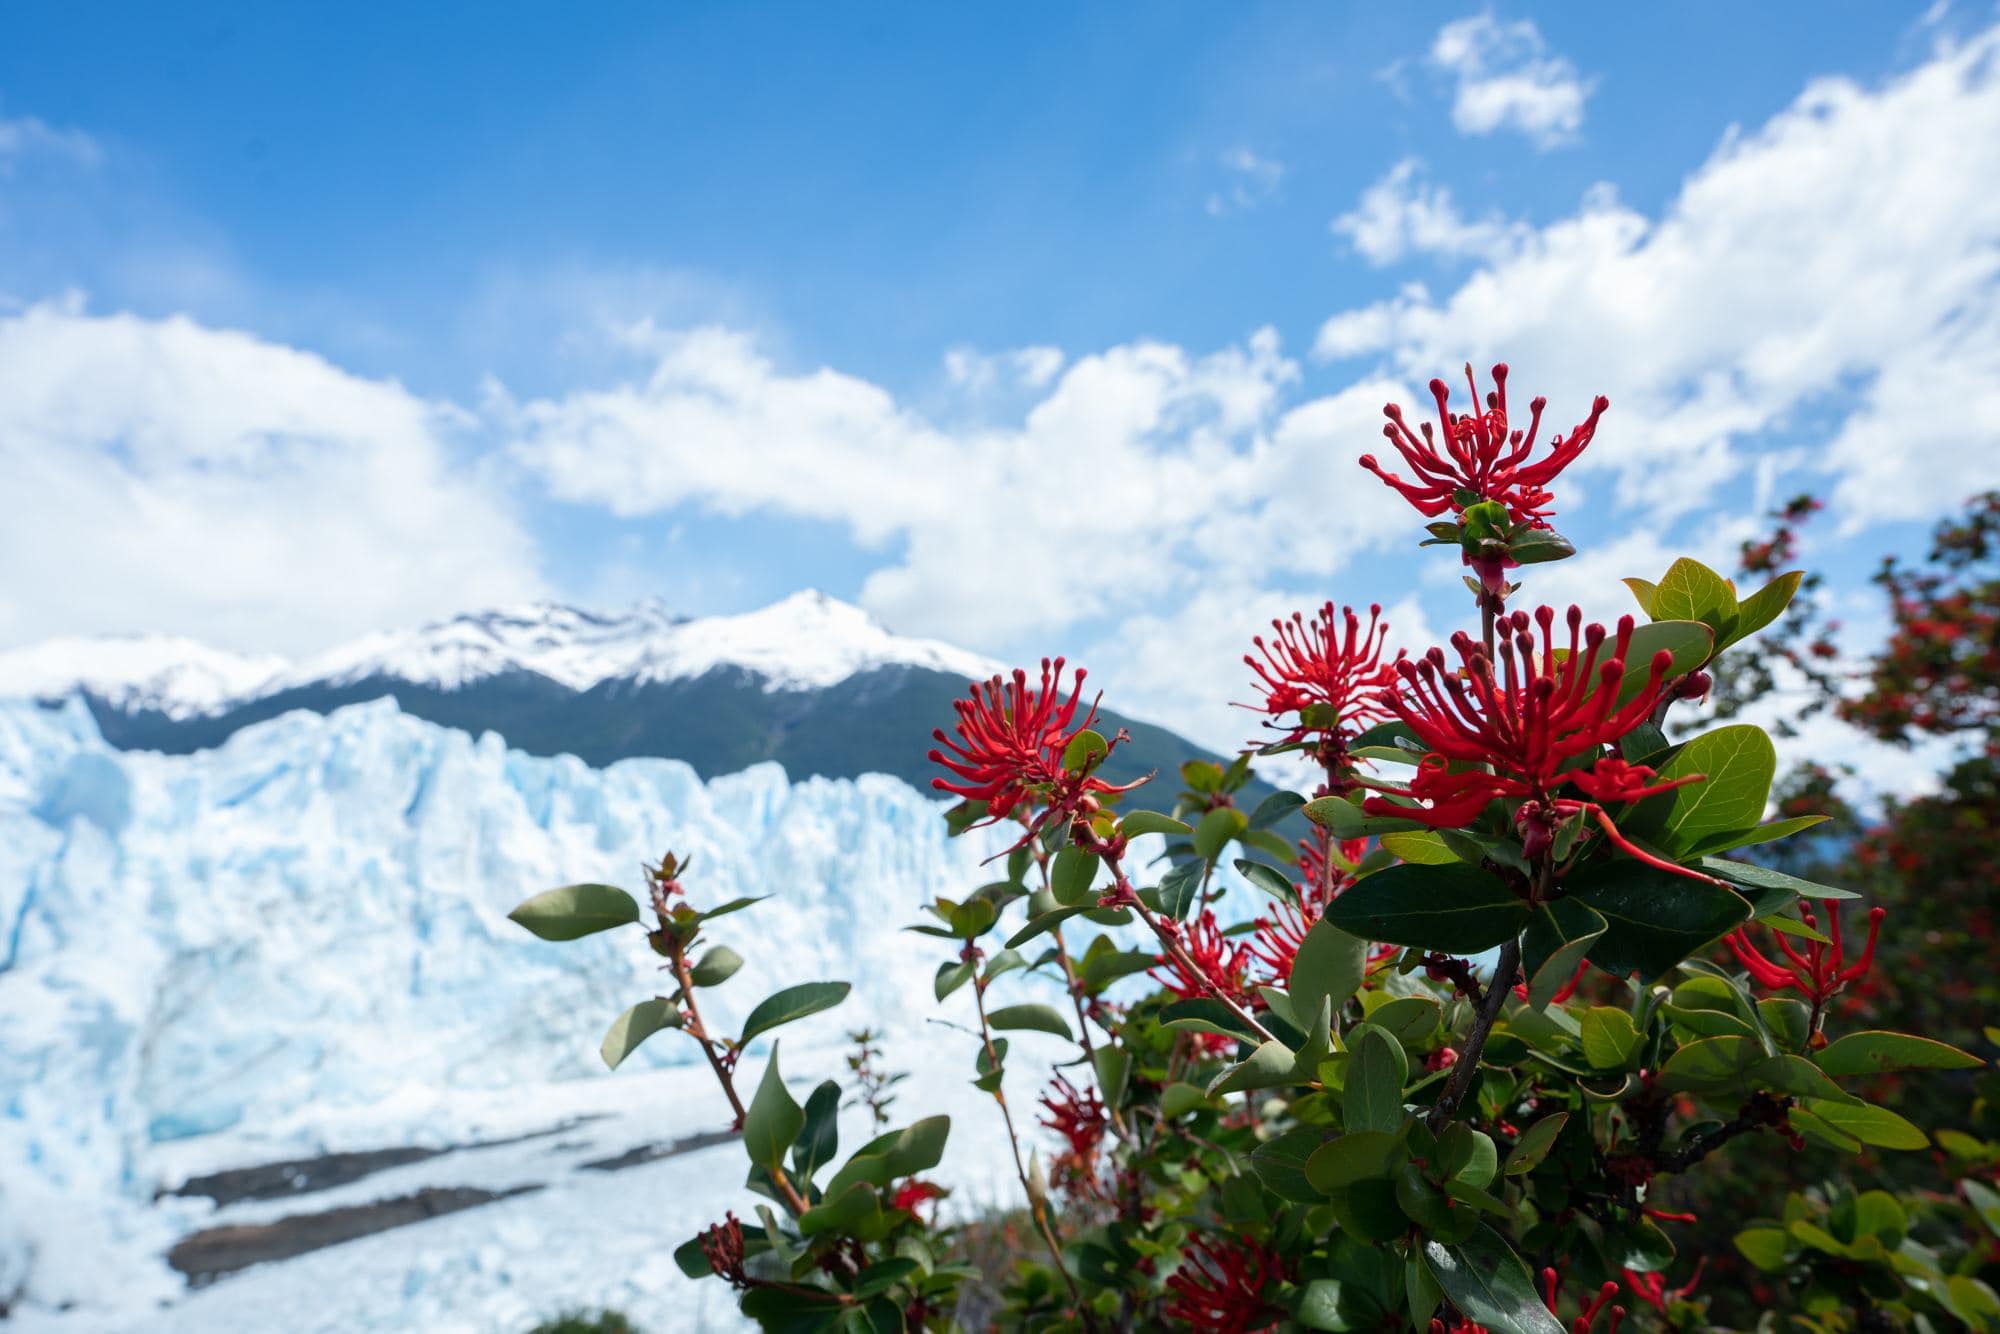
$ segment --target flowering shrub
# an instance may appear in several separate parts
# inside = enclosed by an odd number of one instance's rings
[[[1097,775],[1124,738],[1095,731],[1096,707],[1060,659],[971,687],[933,751],[953,830],[1004,824],[1011,841],[991,882],[934,902],[917,930],[948,945],[933,987],[938,1001],[969,986],[977,1018],[967,1074],[997,1105],[981,1136],[1004,1137],[1033,1247],[1008,1277],[1000,1325],[1025,1330],[1399,1330],[1525,1334],[1701,1327],[1710,1299],[1682,1243],[1721,1234],[1771,1282],[1795,1285],[1812,1329],[1988,1324],[2000,1314],[1992,1288],[1919,1240],[1893,1197],[1806,1191],[1774,1221],[1703,1219],[1665,1205],[1672,1183],[1742,1156],[1921,1150],[1931,1137],[1870,1095],[1893,1073],[1972,1069],[1980,1060],[1937,1040],[1840,1024],[1844,994],[1866,983],[1883,914],[1870,910],[1864,945],[1840,908],[1852,892],[1771,869],[1756,850],[1818,823],[1809,813],[1764,822],[1776,756],[1763,730],[1740,722],[1669,740],[1674,706],[1707,695],[1720,657],[1781,617],[1801,579],[1781,573],[1751,595],[1690,559],[1631,585],[1640,612],[1608,628],[1558,608],[1516,606],[1519,569],[1574,554],[1553,526],[1557,475],[1595,440],[1607,400],[1535,458],[1543,399],[1513,427],[1501,365],[1491,395],[1457,415],[1444,382],[1431,382],[1438,420],[1413,428],[1392,404],[1385,430],[1416,480],[1360,460],[1428,520],[1426,544],[1458,548],[1478,627],[1414,657],[1387,654],[1381,617],[1327,605],[1278,622],[1246,658],[1265,735],[1228,765],[1184,765],[1184,791],[1153,809]],[[784,1081],[777,1045],[748,1099],[736,1085],[737,1059],[759,1037],[839,1003],[846,983],[806,982],[766,998],[733,1035],[706,1026],[699,999],[741,963],[710,925],[750,901],[698,907],[673,856],[649,871],[650,943],[673,983],[614,1022],[603,1051],[612,1066],[655,1032],[676,1028],[697,1044],[736,1113],[754,1198],[675,1252],[685,1273],[734,1285],[744,1312],[770,1330],[954,1330],[963,1266],[933,1172],[952,1126],[938,1116],[890,1129],[841,1158],[833,1080],[800,1101]],[[576,885],[530,899],[513,918],[555,941],[643,920],[639,900],[609,886]],[[1072,1041],[1075,1059],[1022,1114],[1002,1091],[1012,1032]],[[1305,766],[1310,792],[1281,791],[1244,810],[1252,759]],[[1961,1213],[2000,1230],[1990,1190]]]

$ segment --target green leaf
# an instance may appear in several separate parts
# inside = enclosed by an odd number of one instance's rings
[[[1193,843],[1197,855],[1207,862],[1214,862],[1229,843],[1248,829],[1248,817],[1235,807],[1218,807],[1208,812],[1194,830]]]
[[[1208,1099],[1204,1090],[1197,1086],[1183,1082],[1174,1082],[1163,1089],[1161,1095],[1161,1111],[1167,1119],[1174,1120],[1198,1107],[1205,1105]]]
[[[1764,1057],[1763,1049],[1753,1038],[1746,1036],[1716,1036],[1684,1044],[1670,1057],[1660,1071],[1660,1082],[1669,1089],[1708,1092],[1735,1090],[1746,1093],[1750,1091],[1746,1083],[1748,1071]]]
[[[880,1200],[874,1187],[863,1182],[854,1182],[838,1192],[829,1191],[819,1204],[807,1209],[799,1218],[798,1229],[802,1236],[811,1237],[834,1231],[851,1232],[865,1227],[866,1222],[881,1213]]]
[[[1526,923],[1530,910],[1503,883],[1481,868],[1460,863],[1448,866],[1395,865],[1363,878],[1332,901],[1323,918],[1347,933],[1365,939],[1457,954],[1475,954],[1494,947],[1515,936]]]
[[[1390,832],[1381,836],[1379,844],[1403,862],[1422,865],[1445,865],[1460,860],[1433,830]]]
[[[1568,1112],[1558,1112],[1539,1119],[1523,1133],[1508,1156],[1503,1170],[1505,1175],[1522,1175],[1529,1172],[1542,1161],[1553,1147],[1569,1116]]]
[[[1304,806],[1304,813],[1310,821],[1327,829],[1340,839],[1349,839],[1422,828],[1418,821],[1396,817],[1364,815],[1359,806],[1343,797],[1329,796],[1316,799]]]
[[[1504,1238],[1482,1223],[1463,1243],[1452,1245],[1427,1240],[1422,1253],[1428,1268],[1445,1294],[1467,1318],[1497,1334],[1566,1334],[1562,1326],[1548,1310],[1535,1288],[1528,1269]]]
[[[1208,863],[1198,860],[1188,860],[1173,867],[1164,875],[1158,888],[1160,910],[1175,920],[1184,920],[1198,897],[1201,885],[1208,870]]]
[[[1930,1141],[1921,1129],[1895,1113],[1883,1108],[1866,1104],[1846,1104],[1823,1098],[1807,1098],[1803,1102],[1804,1109],[1841,1132],[1869,1145],[1889,1149],[1912,1150],[1928,1147]]]
[[[1321,1197],[1307,1176],[1307,1162],[1323,1142],[1323,1131],[1316,1127],[1295,1127],[1257,1146],[1251,1153],[1249,1159],[1252,1169],[1265,1186],[1285,1200],[1297,1203],[1317,1204]]]
[[[1352,1132],[1323,1143],[1309,1155],[1305,1168],[1308,1179],[1315,1190],[1324,1193],[1367,1179],[1387,1179],[1404,1155],[1400,1140],[1392,1133],[1379,1131]]]
[[[1749,598],[1738,603],[1736,621],[1723,647],[1739,642],[1772,622],[1779,616],[1794,597],[1803,577],[1803,571],[1792,571],[1777,576]]]
[[[1767,889],[1788,891],[1799,896],[1832,900],[1860,898],[1856,892],[1816,883],[1763,867],[1706,855],[1698,863],[1699,869],[1747,889]]]
[[[1735,1236],[1734,1242],[1739,1252],[1757,1268],[1764,1272],[1776,1272],[1784,1267],[1789,1246],[1789,1236],[1781,1227],[1759,1226],[1743,1230]]]
[[[1288,986],[1296,1011],[1303,1015],[1315,1015],[1328,1003],[1336,1013],[1359,990],[1365,974],[1368,942],[1349,934],[1321,918],[1307,932],[1295,956]]]
[[[1714,640],[1712,629],[1698,622],[1679,620],[1657,620],[1636,628],[1629,643],[1624,673],[1619,686],[1619,703],[1626,703],[1640,692],[1649,678],[1652,659],[1662,649],[1670,653],[1669,679],[1695,671],[1710,657]],[[1594,675],[1585,698],[1595,693],[1597,687]],[[1606,649],[1600,651],[1599,662],[1606,660],[1610,645],[1608,640]]]
[[[1244,1060],[1220,1072],[1206,1090],[1209,1097],[1217,1097],[1231,1093],[1277,1087],[1291,1082],[1294,1069],[1297,1063],[1297,1054],[1283,1043],[1273,1040],[1263,1042]]]
[[[746,1112],[742,1134],[743,1143],[752,1163],[768,1171],[780,1169],[785,1154],[804,1127],[805,1113],[786,1088],[780,1072],[778,1044],[774,1043],[760,1083]]]
[[[829,1198],[839,1195],[853,1183],[864,1182],[877,1187],[884,1187],[894,1180],[922,1173],[935,1167],[941,1159],[950,1129],[950,1117],[932,1116],[918,1121],[903,1129],[885,1133],[861,1147],[829,1182],[825,1194]]]
[[[1642,611],[1651,619],[1653,601],[1658,588],[1650,581],[1635,577],[1628,577],[1621,580],[1633,594]]]
[[[1594,1068],[1601,1070],[1623,1069],[1641,1046],[1642,1036],[1636,1029],[1632,1019],[1625,1011],[1608,1007],[1594,1007],[1584,1015],[1581,1026],[1581,1043],[1586,1058]]]
[[[991,1011],[988,1016],[989,1025],[996,1031],[1010,1031],[1021,1030],[1042,1032],[1068,1039],[1072,1037],[1071,1030],[1060,1012],[1049,1004],[1032,1002],[1007,1006]]]
[[[1249,827],[1253,830],[1268,829],[1280,823],[1305,805],[1305,798],[1295,792],[1281,790],[1273,793],[1262,800],[1249,816]]]
[[[1213,998],[1203,996],[1173,1002],[1162,1007],[1159,1020],[1164,1027],[1214,1033],[1249,1041],[1257,1041],[1256,1034],[1239,1020],[1229,1008]]]
[[[1752,907],[1742,896],[1719,884],[1693,880],[1634,862],[1618,861],[1569,880],[1570,893],[1605,918],[1608,928],[1586,952],[1592,964],[1618,977],[1637,972],[1643,982],[1651,982],[1706,945],[1750,918]]]
[[[1594,909],[1571,897],[1541,905],[1533,914],[1523,934],[1523,968],[1528,980],[1528,1005],[1536,1010],[1545,1009],[1559,990],[1571,981],[1594,943],[1606,932],[1608,921]]]
[[[1193,832],[1192,826],[1159,812],[1141,809],[1120,816],[1120,829],[1126,837],[1133,837],[1157,833],[1172,836],[1184,836]]]
[[[1722,636],[1732,626],[1736,616],[1736,598],[1732,584],[1698,561],[1683,557],[1674,562],[1655,588],[1647,612],[1653,620],[1701,621]]]
[[[1370,1131],[1393,1132],[1403,1124],[1403,1083],[1407,1075],[1407,1058],[1393,1038],[1373,1026],[1364,1025],[1358,1030],[1360,1037],[1351,1050],[1343,1091],[1344,1124],[1350,1133]]]
[[[1057,853],[1053,860],[1050,876],[1050,889],[1059,904],[1066,906],[1075,906],[1083,902],[1102,863],[1097,855],[1074,846],[1070,846]]]
[[[508,914],[508,918],[542,939],[550,941],[568,941],[640,920],[640,910],[636,901],[626,891],[608,885],[585,883],[549,890],[528,899]]]
[[[1005,942],[1007,948],[1016,948],[1053,929],[1072,917],[1090,915],[1090,920],[1110,925],[1122,925],[1132,920],[1128,909],[1099,909],[1092,903],[1053,910],[1034,917]]]
[[[1236,859],[1234,865],[1238,872],[1253,885],[1282,903],[1293,903],[1295,896],[1291,882],[1282,872],[1266,864],[1245,859]]]
[[[634,1050],[650,1036],[661,1029],[681,1027],[683,1020],[679,1011],[662,999],[654,998],[636,1004],[623,1013],[609,1028],[601,1045],[601,1054],[608,1067],[614,1069]]]
[[[940,964],[934,980],[934,991],[936,999],[942,1001],[969,980],[973,974],[975,965],[972,960],[957,960]]]
[[[1110,748],[1104,737],[1093,730],[1084,729],[1073,736],[1066,746],[1062,758],[1062,766],[1065,771],[1072,774],[1083,773],[1095,761],[1107,753]]]
[[[1575,548],[1571,542],[1552,529],[1527,527],[1517,530],[1509,542],[1508,553],[1518,564],[1524,565],[1549,562],[1567,558],[1575,554]]]
[[[1874,1075],[1912,1069],[1962,1069],[1979,1067],[1985,1063],[1978,1058],[1942,1042],[1916,1036],[1884,1031],[1862,1031],[1845,1035],[1815,1054],[1812,1059],[1823,1072],[1835,1076]]]
[[[690,970],[690,979],[696,987],[708,987],[718,985],[734,975],[741,967],[744,961],[738,953],[726,945],[716,945],[705,952]]]
[[[1132,1055],[1120,1046],[1104,1046],[1095,1049],[1092,1056],[1093,1070],[1097,1080],[1100,1097],[1109,1108],[1116,1109],[1122,1104],[1133,1063]]]
[[[852,987],[848,982],[824,981],[799,984],[773,993],[755,1007],[745,1022],[737,1044],[744,1047],[754,1038],[777,1027],[834,1007],[845,999]]]
[[[1822,815],[1805,815],[1772,821],[1750,828],[1711,836],[1700,841],[1691,851],[1692,855],[1705,856],[1738,848],[1774,842],[1826,822],[1829,817]]]
[[[1673,854],[1685,853],[1715,836],[1755,828],[1762,819],[1776,765],[1775,746],[1760,727],[1737,723],[1691,738],[1659,772],[1663,781],[1699,774],[1707,778],[1671,792],[1671,804],[1662,817],[1643,819],[1637,832],[1650,833],[1661,848]]]
[[[832,1161],[838,1150],[838,1119],[842,1090],[837,1081],[829,1079],[819,1084],[805,1102],[805,1124],[792,1149],[793,1169],[802,1182],[809,1183],[819,1168]]]

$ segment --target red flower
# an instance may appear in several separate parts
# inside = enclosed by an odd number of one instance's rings
[[[1078,1089],[1065,1077],[1058,1075],[1039,1100],[1048,1113],[1039,1123],[1061,1135],[1067,1143],[1067,1151],[1054,1163],[1056,1180],[1075,1194],[1098,1194],[1097,1154],[1108,1125],[1108,1115],[1104,1104],[1096,1091],[1085,1092]]]
[[[1076,773],[1064,769],[1063,756],[1072,738],[1090,727],[1096,716],[1096,702],[1077,720],[1085,671],[1077,669],[1068,700],[1060,699],[1064,659],[1042,660],[1040,687],[1030,689],[1026,672],[1016,668],[1010,682],[999,675],[970,687],[970,696],[953,704],[959,716],[956,741],[940,729],[932,735],[946,750],[932,749],[927,756],[963,781],[935,778],[932,786],[987,805],[989,822],[1005,818],[1026,802],[1040,807],[1017,846],[1026,842],[1052,821],[1095,810],[1095,794],[1130,791],[1146,779],[1118,787],[1090,775],[1111,748],[1128,738],[1122,731]]]
[[[1289,723],[1272,723],[1286,732],[1286,741],[1297,741],[1317,732],[1329,743],[1346,740],[1368,724],[1387,718],[1375,696],[1381,688],[1394,684],[1393,662],[1382,662],[1387,626],[1380,621],[1380,605],[1372,606],[1365,634],[1353,608],[1341,608],[1341,624],[1336,624],[1334,604],[1328,600],[1310,622],[1299,613],[1272,622],[1276,637],[1268,643],[1261,635],[1252,639],[1262,658],[1246,654],[1243,659],[1261,680],[1265,700],[1258,708],[1275,720],[1300,714]],[[1316,718],[1309,723],[1303,713],[1314,709]]]
[[[912,1177],[904,1181],[892,1195],[891,1208],[905,1210],[915,1214],[919,1205],[927,1201],[943,1198],[946,1193],[941,1186]]]
[[[1283,1313],[1262,1295],[1267,1283],[1285,1278],[1280,1256],[1256,1242],[1219,1243],[1196,1237],[1177,1270],[1166,1279],[1166,1286],[1176,1295],[1164,1311],[1166,1317],[1210,1334],[1250,1334],[1275,1328]]]
[[[1659,1272],[1637,1273],[1628,1268],[1623,1271],[1625,1280],[1632,1293],[1664,1315],[1668,1313],[1669,1302],[1688,1299],[1700,1282],[1706,1261],[1705,1257],[1698,1261],[1688,1282],[1680,1288],[1667,1289],[1664,1274]]]
[[[1174,955],[1158,955],[1158,966],[1149,971],[1154,980],[1184,1000],[1218,993],[1241,1004],[1249,1004],[1247,974],[1254,955],[1247,946],[1226,936],[1218,925],[1212,910],[1204,910],[1198,919],[1188,925],[1180,942],[1188,958],[1200,969],[1199,975],[1190,974],[1186,966]]]
[[[1592,1301],[1581,1305],[1579,1315],[1569,1326],[1573,1334],[1590,1334],[1591,1326],[1619,1289],[1617,1281],[1605,1281]],[[1552,1266],[1541,1270],[1544,1301],[1552,1315],[1558,1313],[1559,1274]],[[1616,1334],[1627,1313],[1623,1306],[1610,1306],[1610,1319],[1606,1334]]]
[[[1723,938],[1732,953],[1758,983],[1774,989],[1795,989],[1810,999],[1816,1009],[1870,969],[1885,909],[1876,906],[1868,912],[1869,934],[1861,957],[1853,963],[1847,963],[1837,904],[1827,903],[1829,944],[1808,940],[1796,949],[1785,935],[1774,930],[1771,938],[1783,956],[1783,962],[1776,961],[1760,951],[1743,927]],[[1800,917],[1807,927],[1817,930],[1819,923],[1814,912],[1803,903],[1799,905]]]
[[[1417,475],[1413,484],[1383,470],[1372,455],[1362,457],[1360,464],[1398,491],[1426,517],[1435,518],[1449,509],[1460,511],[1481,500],[1505,503],[1513,520],[1544,526],[1554,500],[1546,488],[1588,445],[1609,400],[1601,395],[1594,400],[1590,415],[1567,436],[1556,436],[1542,460],[1528,463],[1546,399],[1534,398],[1527,432],[1509,429],[1506,395],[1507,366],[1503,363],[1492,368],[1496,391],[1486,396],[1487,411],[1455,416],[1448,409],[1449,390],[1441,378],[1429,381],[1442,427],[1442,442],[1428,422],[1420,425],[1421,439],[1406,425],[1400,405],[1390,404],[1383,409],[1389,421],[1383,432]],[[1480,398],[1470,365],[1465,371],[1476,409]]]
[[[1496,646],[1501,670],[1499,678],[1484,648],[1461,631],[1452,638],[1464,670],[1454,673],[1437,647],[1415,662],[1397,663],[1404,687],[1382,699],[1429,750],[1408,787],[1416,807],[1378,795],[1364,801],[1365,813],[1413,819],[1438,828],[1463,827],[1497,798],[1523,799],[1516,815],[1526,856],[1545,854],[1561,822],[1589,811],[1614,843],[1639,860],[1676,873],[1706,879],[1647,853],[1623,837],[1602,805],[1627,803],[1699,780],[1697,775],[1661,783],[1653,770],[1600,752],[1644,722],[1667,692],[1671,653],[1655,653],[1644,685],[1622,706],[1618,701],[1635,624],[1623,617],[1607,654],[1603,626],[1584,626],[1579,608],[1569,608],[1567,655],[1558,656],[1553,633],[1554,610],[1544,605],[1533,614],[1539,646],[1528,613],[1517,611],[1500,619]],[[1556,791],[1572,783],[1593,801],[1555,796]],[[1588,754],[1596,757],[1587,767],[1567,767]]]

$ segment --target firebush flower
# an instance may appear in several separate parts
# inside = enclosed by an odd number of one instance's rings
[[[1847,961],[1838,907],[1830,902],[1827,906],[1827,944],[1807,939],[1796,948],[1784,934],[1773,930],[1772,939],[1783,959],[1775,960],[1759,949],[1744,927],[1724,937],[1725,943],[1755,981],[1768,988],[1797,990],[1817,1008],[1865,975],[1872,965],[1884,909],[1878,906],[1868,911],[1869,933],[1861,956],[1851,964]],[[1807,927],[1817,930],[1820,922],[1814,912],[1803,903],[1799,905],[1800,918]]]
[[[1613,842],[1637,859],[1678,874],[1704,878],[1637,848],[1618,831],[1603,805],[1629,803],[1701,779],[1692,775],[1661,783],[1654,770],[1599,753],[1646,721],[1669,689],[1670,652],[1656,652],[1642,687],[1622,706],[1618,701],[1634,628],[1632,617],[1622,617],[1608,649],[1602,625],[1584,626],[1579,608],[1569,608],[1567,654],[1557,655],[1553,608],[1542,606],[1531,617],[1520,610],[1499,619],[1497,630],[1498,677],[1484,647],[1461,631],[1451,641],[1464,669],[1452,672],[1441,649],[1433,648],[1421,659],[1396,664],[1404,686],[1381,697],[1428,750],[1407,790],[1418,806],[1375,795],[1364,802],[1365,813],[1413,819],[1440,829],[1470,824],[1495,798],[1521,799],[1516,816],[1526,856],[1545,854],[1560,823],[1580,813],[1591,813]],[[1555,795],[1568,784],[1580,789],[1589,801]],[[1592,753],[1598,755],[1588,767],[1565,767]]]
[[[1058,1075],[1038,1101],[1049,1112],[1039,1123],[1061,1135],[1067,1147],[1055,1163],[1055,1179],[1074,1194],[1096,1195],[1098,1191],[1098,1152],[1109,1123],[1105,1105],[1097,1091],[1081,1091],[1065,1077]]]
[[[1707,1257],[1701,1257],[1687,1283],[1677,1288],[1667,1289],[1665,1275],[1659,1272],[1637,1273],[1628,1268],[1623,1271],[1625,1280],[1632,1293],[1665,1316],[1668,1312],[1670,1302],[1687,1300],[1700,1283]]]
[[[1281,1256],[1254,1241],[1218,1242],[1200,1236],[1191,1240],[1189,1253],[1165,1284],[1175,1297],[1163,1314],[1193,1329],[1220,1334],[1250,1334],[1275,1328],[1283,1313],[1263,1295],[1267,1285],[1284,1279]]]
[[[1608,1280],[1602,1284],[1594,1298],[1581,1306],[1579,1314],[1570,1324],[1571,1334],[1591,1334],[1593,1324],[1619,1290],[1619,1283]],[[1544,1303],[1552,1314],[1558,1314],[1560,1280],[1558,1271],[1551,1267],[1541,1270]],[[1616,1334],[1627,1313],[1623,1306],[1610,1305],[1610,1317],[1605,1334]]]
[[[1025,821],[1028,830],[1015,846],[1022,846],[1052,821],[1069,819],[1094,807],[1096,794],[1127,792],[1145,779],[1118,787],[1092,775],[1105,756],[1127,737],[1122,731],[1074,773],[1064,767],[1064,754],[1070,742],[1096,720],[1096,701],[1078,719],[1085,670],[1076,669],[1067,701],[1062,698],[1063,658],[1042,660],[1039,687],[1030,687],[1027,672],[1016,668],[1010,680],[998,675],[983,683],[972,683],[969,697],[955,702],[957,739],[938,729],[932,735],[944,749],[932,749],[927,756],[959,779],[933,778],[933,787],[987,805],[986,823],[1003,819],[1025,804],[1039,809]]]
[[[1590,444],[1602,413],[1610,407],[1608,398],[1596,396],[1589,416],[1567,435],[1552,438],[1549,452],[1536,462],[1528,462],[1546,403],[1541,396],[1530,401],[1531,418],[1526,432],[1510,429],[1506,393],[1507,365],[1493,366],[1494,391],[1485,396],[1486,411],[1479,411],[1480,395],[1470,365],[1465,369],[1475,411],[1457,416],[1448,409],[1449,390],[1442,378],[1429,381],[1442,429],[1442,439],[1427,422],[1420,425],[1421,439],[1407,424],[1400,406],[1392,403],[1383,408],[1388,421],[1383,432],[1417,476],[1413,483],[1385,471],[1372,455],[1363,456],[1359,463],[1401,494],[1429,519],[1486,499],[1505,504],[1513,521],[1545,526],[1555,500],[1546,487]]]
[[[1218,993],[1240,1004],[1249,1004],[1247,976],[1254,956],[1248,946],[1225,935],[1211,910],[1206,910],[1186,927],[1181,943],[1187,956],[1201,971],[1193,976],[1175,955],[1161,954],[1149,976],[1183,1000]]]
[[[1394,683],[1394,660],[1383,662],[1387,625],[1380,620],[1380,605],[1371,605],[1366,630],[1354,609],[1343,606],[1337,619],[1334,604],[1329,600],[1309,622],[1301,613],[1272,621],[1274,638],[1252,637],[1259,656],[1246,654],[1243,659],[1259,679],[1264,702],[1250,706],[1266,714],[1288,743],[1319,735],[1323,747],[1341,743],[1369,724],[1386,719],[1377,698],[1381,689]]]
[[[891,1199],[891,1207],[915,1213],[919,1206],[928,1201],[942,1198],[946,1193],[943,1188],[933,1183],[913,1177],[904,1181],[896,1190]]]

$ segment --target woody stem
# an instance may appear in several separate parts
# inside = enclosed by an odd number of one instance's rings
[[[1198,982],[1208,996],[1223,1005],[1235,1019],[1264,1042],[1277,1041],[1276,1037],[1241,1004],[1223,992],[1193,959],[1159,916],[1138,898],[1118,860],[1107,856],[1106,860],[1112,869],[1120,900],[1131,905],[1154,933],[1168,957],[1176,963],[1187,977]]]
[[[1493,977],[1475,1014],[1474,1024],[1446,1087],[1429,1114],[1428,1124],[1434,1131],[1451,1118],[1475,1076],[1484,1047],[1507,996],[1512,990],[1520,960],[1519,938],[1509,939],[1500,949]]]
[[[1037,1229],[1058,1271],[1063,1277],[1078,1311],[1090,1322],[1089,1314],[1084,1310],[1079,1289],[1064,1263],[1060,1245],[1047,1212],[1046,1201],[1032,1186],[1020,1149],[1019,1138],[1004,1091],[996,1081],[992,1094],[1001,1111],[1015,1167]],[[988,1069],[997,1074],[1003,1066],[996,1050],[984,1000],[985,978],[974,978],[973,991],[980,1024],[980,1033]]]
[[[669,932],[669,958],[672,972],[680,989],[686,1029],[701,1047],[734,1113],[736,1128],[741,1131],[748,1113],[735,1087],[731,1068],[723,1059],[719,1046],[710,1036],[701,1018],[695,998],[695,989],[683,944]],[[804,1214],[809,1205],[780,1166],[772,1166],[769,1173],[794,1217]]]

